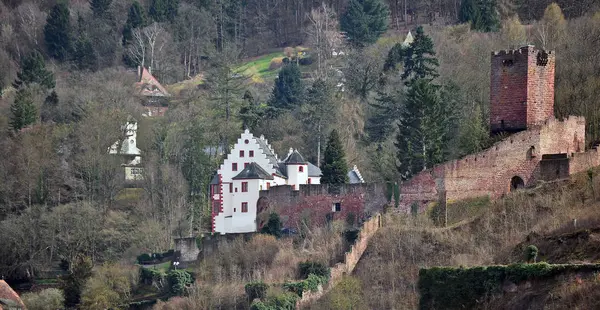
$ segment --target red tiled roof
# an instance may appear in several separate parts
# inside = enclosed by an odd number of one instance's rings
[[[171,96],[167,91],[158,81],[146,68],[142,68],[140,80],[136,84],[136,88],[140,95],[147,96],[162,96],[160,97]]]
[[[18,294],[3,280],[0,280],[0,309],[3,309],[2,305],[2,301],[5,300],[11,301],[18,305],[24,309],[25,309],[25,306]]]

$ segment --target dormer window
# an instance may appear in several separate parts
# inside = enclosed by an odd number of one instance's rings
[[[300,165],[299,168],[300,169],[297,171],[302,172],[304,171],[304,167]]]

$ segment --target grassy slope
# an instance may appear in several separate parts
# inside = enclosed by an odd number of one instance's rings
[[[523,262],[522,248],[530,244],[539,244],[541,259],[546,259],[550,262],[597,262],[597,229],[592,229],[590,233],[578,231],[587,227],[572,228],[572,218],[578,218],[580,223],[586,222],[591,227],[596,227],[600,206],[583,174],[565,182],[544,185],[537,188],[508,195],[503,199],[480,206],[484,211],[470,219],[452,218],[456,224],[446,228],[436,228],[426,214],[416,219],[400,215],[393,215],[386,218],[385,225],[374,238],[355,273],[362,283],[363,290],[362,295],[370,309],[418,309],[418,297],[417,283],[419,268],[435,266],[469,266]],[[596,278],[589,280],[592,275],[581,275],[580,278],[569,278],[551,283],[535,283],[528,288],[524,288],[514,295],[499,299],[488,307],[501,309],[505,302],[526,308],[529,301],[534,309],[540,304],[551,304],[547,297],[551,294],[561,297],[565,304],[555,301],[551,302],[554,309],[563,306],[586,308],[593,305],[584,303],[592,299],[579,299],[572,297],[597,287]],[[453,212],[457,215],[464,214],[468,216],[479,213],[469,209],[465,212]],[[594,181],[594,188],[600,188],[598,177]],[[582,280],[585,285],[572,286]],[[327,308],[325,302],[316,308]],[[573,238],[579,242],[564,242]],[[530,298],[533,294],[539,298]],[[466,204],[470,209],[473,204]]]

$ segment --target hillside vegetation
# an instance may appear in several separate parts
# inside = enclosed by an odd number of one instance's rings
[[[595,171],[593,182],[585,175],[578,175],[573,180],[550,184],[544,184],[534,189],[512,193],[496,202],[487,203],[482,214],[448,227],[435,227],[425,215],[416,218],[402,215],[389,215],[384,227],[377,233],[359,264],[355,276],[362,284],[361,295],[366,303],[366,308],[395,309],[419,309],[419,296],[418,279],[419,269],[437,266],[472,266],[523,263],[527,262],[525,248],[530,245],[539,247],[538,262],[557,263],[598,263],[596,232],[598,228],[600,204],[594,193],[600,184]],[[496,297],[478,307],[488,309],[540,309],[545,305],[553,309],[595,309],[593,288],[597,288],[599,280],[593,272],[579,274],[575,273],[548,280],[534,281],[526,286],[521,285],[515,293]],[[581,299],[576,298],[584,295],[588,297]]]
[[[165,261],[159,261],[156,270],[139,272],[139,256],[170,253],[177,237],[205,234],[212,229],[209,184],[228,150],[246,127],[257,136],[264,135],[280,156],[295,147],[310,163],[322,164],[326,142],[338,135],[339,172],[356,165],[367,182],[398,182],[425,168],[478,151],[489,145],[490,52],[530,44],[557,52],[555,116],[584,115],[588,148],[600,142],[600,55],[597,51],[600,34],[600,1],[548,0],[456,1],[310,0],[0,0],[0,277],[25,289],[40,284],[61,288],[31,296],[30,301],[49,296],[66,307],[120,308],[132,302],[140,304],[170,295],[192,295],[203,299],[190,308],[230,308],[229,300],[217,298],[206,300],[205,282],[221,297],[235,287],[235,296],[242,296],[242,283],[255,280],[280,281],[295,272],[298,258],[328,261],[340,247],[340,237],[327,230],[314,249],[271,239],[250,258],[243,257],[252,241],[235,241],[200,265],[185,271],[165,270]],[[347,308],[349,304],[377,309],[417,307],[417,266],[499,264],[517,261],[519,247],[528,246],[527,236],[539,243],[540,257],[561,262],[585,261],[591,253],[575,245],[572,254],[551,252],[562,239],[593,240],[595,231],[553,238],[552,231],[577,219],[580,224],[596,206],[594,193],[584,178],[565,185],[551,184],[538,189],[511,195],[500,201],[456,202],[457,212],[450,211],[450,228],[434,227],[428,214],[415,218],[389,214],[386,227],[373,244],[356,278],[348,277],[330,295],[336,297],[328,307]],[[125,181],[124,158],[107,153],[111,146],[127,137],[122,124],[137,119],[143,181],[132,184]],[[171,92],[165,117],[143,117],[151,100],[136,91],[137,67],[145,67]],[[256,256],[274,258],[269,267],[255,261]],[[410,30],[414,41],[403,45]],[[337,182],[343,179],[323,177],[326,181]],[[191,302],[182,296],[174,301]],[[188,271],[196,274],[198,286]]]

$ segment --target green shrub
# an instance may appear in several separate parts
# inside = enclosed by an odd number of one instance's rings
[[[312,57],[308,56],[309,57],[304,57],[299,59],[299,65],[305,66],[310,65],[314,62],[313,61]]]
[[[188,286],[193,283],[192,275],[188,272],[184,270],[178,269],[180,270],[171,270],[168,275],[169,286],[171,294],[182,296],[186,291]]]
[[[529,245],[526,249],[525,251],[526,253],[527,262],[536,262],[537,258],[539,252],[537,247],[534,245]]]
[[[466,268],[438,267],[427,269],[421,269],[419,273],[420,309],[470,309],[477,308],[477,304],[483,302],[494,294],[501,293],[502,283],[507,280],[516,283],[533,279],[541,279],[557,275],[563,272],[591,272],[600,270],[600,264],[574,265],[552,265],[545,263],[535,264],[516,264],[505,266],[501,265],[497,266]]]
[[[278,238],[281,237],[281,228],[282,226],[280,218],[278,214],[276,213],[272,213],[269,215],[269,219],[266,225],[261,229],[261,233],[269,234],[274,236]]]
[[[147,285],[152,285],[160,289],[164,286],[164,282],[166,278],[166,274],[162,269],[146,268],[140,267],[140,282]]]
[[[248,297],[248,299],[250,302],[257,298],[262,300],[266,297],[267,289],[268,289],[268,285],[261,281],[257,282],[251,282],[246,284],[245,287],[245,292]]]
[[[325,265],[321,263],[312,261],[300,262],[298,266],[299,272],[299,279],[306,279],[311,274],[312,274],[326,278],[328,280],[330,276],[330,268]]]
[[[355,229],[353,230],[348,230],[344,232],[344,237],[346,241],[350,244],[354,244],[357,239],[358,239],[360,231]]]
[[[152,260],[152,257],[147,253],[146,253],[139,255],[137,258],[138,263],[142,264],[146,262],[148,262]]]
[[[290,293],[279,294],[274,296],[270,296],[264,301],[259,301],[252,303],[250,310],[294,310],[296,306],[296,303],[298,299],[297,295]]]
[[[295,282],[287,282],[283,285],[284,289],[295,294],[300,297],[302,297],[304,292],[309,291],[314,292],[318,291],[319,285],[324,285],[328,282],[328,278],[323,276],[319,276],[314,274],[309,274],[307,278],[301,281]]]
[[[296,282],[287,282],[282,286],[285,290],[295,294],[300,297],[302,297],[305,290],[305,282],[303,281],[300,281]]]

